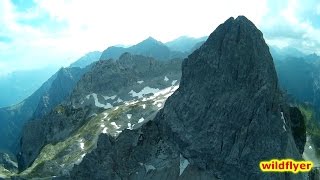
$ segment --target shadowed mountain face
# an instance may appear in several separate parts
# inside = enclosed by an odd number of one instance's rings
[[[299,151],[304,147],[305,139],[294,139],[293,134],[305,134],[305,132],[294,132],[298,129],[295,125],[301,124],[301,117],[298,112],[292,113],[295,119],[291,122],[290,109],[282,99],[272,58],[261,32],[246,17],[240,16],[236,19],[230,18],[216,29],[201,47],[184,60],[182,67],[182,76],[180,86],[174,94],[168,98],[163,108],[159,111],[154,120],[147,123],[137,130],[125,130],[116,139],[108,135],[101,135],[96,149],[89,154],[85,156],[81,164],[75,167],[71,173],[71,179],[99,178],[104,179],[286,179],[305,179],[305,174],[280,174],[262,173],[259,168],[259,161],[280,158],[302,159]]]
[[[159,41],[158,41],[151,37],[149,37],[143,41],[133,46],[127,48],[119,47],[113,47],[115,46],[110,47],[103,51],[102,56],[101,54],[100,60],[117,59],[123,54],[123,53],[128,52],[132,54],[141,55],[149,57],[152,57],[159,60],[168,60],[176,58],[183,58],[185,57],[189,54],[177,51],[173,51],[169,49],[166,45]]]

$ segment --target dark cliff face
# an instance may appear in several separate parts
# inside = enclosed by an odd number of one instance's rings
[[[159,124],[166,139],[171,142],[178,145],[179,151],[196,166],[204,170],[209,170],[218,176],[228,179],[236,178],[245,179],[252,177],[258,178],[270,176],[280,178],[283,174],[270,175],[261,173],[258,166],[260,161],[275,158],[288,158],[301,159],[292,135],[289,117],[285,111],[285,104],[281,100],[277,82],[277,78],[272,58],[261,32],[247,19],[241,16],[236,19],[231,18],[221,25],[211,34],[206,43],[192,54],[183,62],[182,77],[180,87],[167,101],[165,106],[155,119]]]
[[[290,111],[289,109],[291,122],[292,123],[291,127],[293,134],[294,139],[300,154],[303,154],[305,145],[306,143],[306,126],[304,118],[299,108],[295,107],[290,107]]]
[[[76,85],[84,73],[88,71],[91,68],[89,67],[83,69],[75,67],[71,68],[63,68],[58,71],[57,76],[55,80],[51,85],[50,89],[46,92],[42,96],[40,100],[34,113],[34,117],[36,118],[40,118],[47,114],[48,113],[56,106],[62,102],[69,96]]]
[[[182,76],[179,89],[167,100],[164,107],[157,115],[153,121],[147,123],[140,129],[132,131],[126,130],[115,140],[109,141],[106,135],[101,136],[96,150],[86,156],[81,164],[75,167],[70,177],[84,179],[98,175],[107,179],[262,179],[282,179],[286,178],[295,179],[301,179],[305,178],[303,174],[282,174],[262,173],[259,168],[259,161],[277,158],[292,158],[297,160],[302,159],[292,133],[290,115],[287,105],[282,100],[277,81],[277,77],[271,55],[260,31],[245,17],[241,16],[236,19],[231,18],[217,28],[201,47],[184,60],[182,67]],[[95,159],[98,163],[92,164]]]
[[[158,115],[156,119],[163,129],[164,134],[169,141],[176,144],[186,157],[199,167],[205,169],[212,169],[223,176],[226,176],[227,169],[234,169],[241,178],[259,174],[258,164],[260,160],[285,157],[284,150],[290,134],[290,128],[286,124],[286,118],[281,120],[281,106],[276,74],[271,55],[260,31],[248,20],[244,16],[236,19],[231,18],[221,25],[211,34],[206,43],[192,54],[183,62],[182,77],[180,87],[168,100],[165,107]],[[299,157],[298,152],[294,150],[289,156]]]

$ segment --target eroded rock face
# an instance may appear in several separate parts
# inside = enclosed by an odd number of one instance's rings
[[[72,179],[95,177],[97,179],[125,179],[288,179],[306,179],[306,174],[262,173],[259,168],[259,161],[266,160],[288,158],[299,160],[301,155],[292,134],[290,117],[287,105],[282,101],[272,57],[260,31],[245,17],[241,16],[236,19],[231,18],[217,28],[201,47],[184,60],[182,67],[182,76],[179,89],[167,100],[164,107],[157,115],[154,120],[143,126],[140,133],[136,130],[123,132],[115,141],[99,147],[90,154],[86,156],[84,160],[71,174]],[[93,159],[100,159],[99,163],[92,164]],[[144,170],[140,167],[140,163],[148,167]],[[109,138],[100,136],[100,141]]]
[[[184,156],[201,169],[209,169],[217,175],[227,179],[238,177],[242,179],[268,177],[284,177],[284,174],[262,174],[258,166],[260,161],[275,158],[287,158],[302,159],[293,139],[291,129],[289,125],[290,119],[285,114],[277,83],[277,78],[271,55],[260,31],[245,17],[239,17],[235,19],[231,18],[217,28],[210,36],[205,44],[186,59],[183,64],[180,88],[168,99],[165,106],[155,120],[159,124],[166,139],[176,145]]]
[[[86,179],[90,177],[94,179],[122,179],[125,177],[135,179],[167,179],[169,174],[173,177],[177,177],[179,174],[179,156],[178,152],[165,142],[162,139],[157,125],[153,122],[149,122],[140,129],[131,131],[127,130],[120,134],[118,138],[114,139],[107,135],[101,135],[98,142],[97,149],[85,157],[82,164],[80,166],[76,166],[70,176],[77,179]],[[163,173],[162,175],[158,173],[154,173],[155,170]],[[83,171],[85,167],[87,170]],[[170,167],[176,167],[171,169]]]
[[[4,153],[0,153],[0,166],[1,166],[8,170],[12,172],[17,172],[18,168],[18,167],[17,163],[12,160],[8,154]]]
[[[309,172],[309,180],[320,180],[320,168],[313,168],[312,171]]]
[[[290,115],[291,123],[292,123],[291,127],[293,134],[294,139],[300,154],[303,154],[305,145],[306,143],[306,127],[305,123],[304,118],[299,108],[295,107],[290,107]]]

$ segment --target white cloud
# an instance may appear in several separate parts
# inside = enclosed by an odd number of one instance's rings
[[[288,3],[288,4],[287,8],[282,11],[281,14],[289,23],[294,24],[298,24],[298,20],[296,16],[295,15],[295,14],[298,4],[297,0],[289,0]]]
[[[313,13],[316,6],[317,1],[308,1],[308,2],[300,0],[288,0],[284,5],[284,7],[280,8],[276,11],[273,11],[267,14],[267,16],[263,18],[265,22],[261,26],[261,28],[264,33],[268,43],[271,45],[275,45],[280,47],[291,46],[300,50],[306,53],[311,53],[315,52],[319,54],[320,52],[320,29],[317,29],[315,25],[319,22],[313,22],[314,18]],[[273,8],[272,5],[268,8]]]
[[[292,43],[294,36],[303,35],[306,41],[303,45],[310,49],[314,48],[319,40],[319,31],[312,27],[310,23],[301,21],[295,12],[301,5],[301,1],[295,0],[290,0],[286,7],[279,8],[279,12],[275,12],[274,7],[270,7],[267,0],[246,0],[242,1],[234,0],[217,1],[207,0],[163,0],[159,1],[141,0],[119,0],[115,1],[105,0],[34,0],[36,5],[27,11],[23,12],[18,12],[10,0],[0,0],[0,26],[5,28],[0,29],[0,35],[10,36],[14,40],[9,43],[0,43],[0,62],[9,66],[13,66],[17,68],[32,68],[49,64],[67,65],[88,51],[102,50],[113,44],[134,44],[150,36],[165,42],[182,35],[187,35],[197,37],[208,35],[220,24],[231,16],[245,15],[270,36],[268,41],[283,45]],[[45,22],[36,25],[19,23],[20,20],[35,20],[43,17],[47,18]],[[286,33],[288,28],[292,29],[290,33]],[[307,40],[313,38],[314,44]],[[288,37],[280,37],[285,35]]]

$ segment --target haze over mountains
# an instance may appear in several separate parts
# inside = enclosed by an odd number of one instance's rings
[[[262,34],[249,19],[240,15],[237,19],[231,18],[219,26],[209,37],[195,38],[182,37],[167,43],[163,43],[150,37],[135,45],[128,47],[110,47],[102,52],[90,52],[66,68],[62,68],[51,77],[32,95],[17,105],[0,109],[0,148],[17,156],[20,174],[16,174],[15,170],[8,171],[0,169],[0,175],[28,178],[50,178],[57,177],[65,179],[225,179],[273,178],[278,179],[307,179],[307,174],[265,174],[260,171],[257,165],[261,159],[286,158],[302,159],[306,138],[303,115],[299,109],[290,105],[280,90],[280,86],[300,102],[308,102],[319,108],[320,102],[317,94],[320,89],[318,83],[320,58],[316,55],[305,55],[292,48],[283,49],[269,48],[265,42]]]
[[[33,117],[36,118],[41,117],[45,114],[50,112],[55,106],[59,104],[70,94],[77,82],[86,71],[90,69],[89,65],[104,57],[104,53],[108,58],[119,58],[117,53],[115,54],[107,48],[103,53],[97,51],[88,53],[75,62],[71,64],[69,68],[62,68],[29,97],[16,105],[8,107],[0,108],[1,129],[0,134],[1,135],[0,148],[6,151],[17,152],[16,146],[18,143],[18,138],[20,135],[21,129],[24,123]],[[149,55],[157,59],[164,60],[168,60],[172,58],[182,58],[186,56],[186,53],[172,51],[164,44],[150,37],[135,45],[127,48],[121,47],[113,47],[121,49],[120,55],[125,52],[133,51],[136,54],[140,54]],[[38,74],[36,72],[33,77],[46,77],[42,72],[50,73],[50,71],[45,70]],[[192,42],[201,42],[203,38],[197,39],[193,37]],[[36,81],[35,78],[30,78],[27,80]],[[6,98],[14,97],[16,96],[6,96]],[[10,84],[6,84],[10,87],[9,85],[14,82],[10,81]],[[30,84],[23,84],[27,87]],[[178,46],[179,42],[175,44]],[[20,77],[15,79],[21,79]],[[25,82],[30,82],[28,81],[22,81]]]
[[[1,101],[0,102],[0,107],[4,107],[16,104],[20,102],[30,95],[35,91],[53,74],[57,71],[58,67],[48,67],[43,69],[24,71],[19,71],[8,74],[9,75],[0,76],[0,87],[1,91],[0,96]]]

